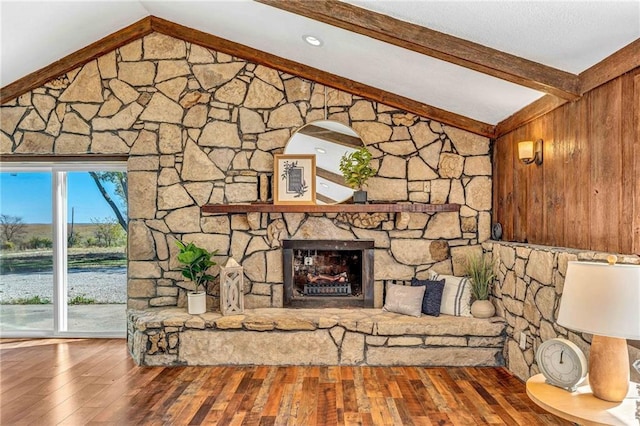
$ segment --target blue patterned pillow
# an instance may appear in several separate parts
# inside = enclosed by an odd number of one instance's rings
[[[445,283],[444,279],[439,281],[435,280],[419,280],[414,277],[411,282],[411,286],[425,286],[426,288],[422,303],[422,313],[436,317],[440,315],[441,302]]]

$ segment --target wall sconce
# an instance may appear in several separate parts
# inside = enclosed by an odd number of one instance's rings
[[[538,165],[542,164],[543,160],[543,139],[539,139],[535,141],[524,141],[518,143],[518,156],[520,160],[525,164],[530,164],[534,163]]]

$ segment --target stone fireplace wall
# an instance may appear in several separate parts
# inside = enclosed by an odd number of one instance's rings
[[[245,267],[246,308],[282,306],[282,252],[279,244],[282,238],[369,239],[375,240],[375,280],[422,278],[430,267],[442,273],[462,274],[461,262],[468,251],[481,250],[479,244],[489,238],[492,185],[489,139],[334,89],[322,85],[154,32],[92,61],[1,106],[0,154],[7,155],[74,155],[115,154],[128,156],[129,198],[128,307],[142,309],[159,306],[182,306],[191,283],[183,281],[177,269],[175,239],[184,239],[219,251],[216,260],[222,265],[230,255]],[[350,125],[359,133],[374,156],[378,175],[369,181],[369,198],[374,201],[435,203],[460,203],[460,212],[391,215],[387,214],[244,214],[202,215],[200,208],[205,203],[240,203],[257,201],[260,175],[273,172],[273,155],[282,151],[291,134],[305,123],[325,118],[325,101],[329,118]],[[208,289],[210,306],[217,306],[217,282]]]

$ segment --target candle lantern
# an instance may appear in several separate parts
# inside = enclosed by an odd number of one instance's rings
[[[243,271],[243,267],[236,262],[233,258],[229,258],[225,266],[221,268],[220,277],[220,293],[221,311],[222,315],[230,315],[239,314],[244,312]]]

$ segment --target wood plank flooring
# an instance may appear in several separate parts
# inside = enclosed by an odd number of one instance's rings
[[[82,425],[86,424],[145,425],[414,425],[569,425],[534,405],[527,397],[524,384],[503,368],[350,367],[336,366],[282,367],[264,366],[228,367],[137,367],[128,355],[125,341],[120,339],[66,339],[16,340],[2,339],[0,343],[0,425]]]

